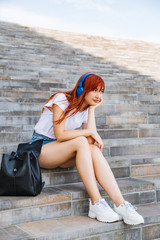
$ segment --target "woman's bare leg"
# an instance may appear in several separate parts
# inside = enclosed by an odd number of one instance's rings
[[[42,147],[41,153],[39,157],[39,161],[40,167],[45,168],[55,168],[59,166],[66,167],[70,166],[74,164],[73,157],[76,157],[76,166],[80,176],[93,203],[98,200],[102,198],[101,197],[99,190],[97,186],[96,180],[94,172],[92,159],[91,155],[91,151],[87,140],[85,137],[78,137],[76,138],[68,141],[62,142],[52,142],[47,144]]]
[[[118,206],[123,203],[124,203],[124,199],[117,184],[117,183],[108,163],[104,157],[102,153],[97,146],[92,144],[90,146],[92,157],[95,174],[96,177],[99,183],[110,197],[114,203]]]

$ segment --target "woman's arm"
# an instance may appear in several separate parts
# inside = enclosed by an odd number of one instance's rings
[[[56,139],[61,142],[73,139],[77,137],[82,136],[88,137],[94,135],[94,130],[89,128],[88,129],[76,130],[65,130],[65,120],[63,120],[60,124],[56,124],[55,120],[56,121],[60,118],[63,113],[63,110],[57,105],[53,105],[53,107],[48,109],[53,112],[53,126]]]
[[[95,115],[95,112],[93,107],[92,109],[91,105],[88,109],[88,119],[87,123],[83,123],[83,124],[82,128],[85,129],[93,129],[96,133],[97,129],[96,131]],[[87,141],[91,144],[94,144],[95,142],[95,140],[90,136],[86,138],[89,140]]]
[[[96,106],[90,106],[88,109],[88,122],[83,124],[83,129],[92,129],[94,132],[95,133],[91,136],[87,137],[88,141],[90,144],[94,144],[95,142],[99,145],[98,146],[102,152],[103,146],[103,142],[101,138],[97,132],[95,118],[95,111],[96,107],[100,105],[101,103],[100,104],[95,107]]]

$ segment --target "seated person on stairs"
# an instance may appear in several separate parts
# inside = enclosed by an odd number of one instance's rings
[[[43,137],[43,144],[39,160],[40,167],[50,169],[58,167],[67,168],[76,165],[79,174],[90,197],[89,210],[88,216],[103,222],[114,222],[122,219],[127,224],[134,225],[144,223],[144,219],[129,202],[125,201],[121,193],[114,176],[107,162],[102,153],[103,143],[101,138],[97,132],[95,121],[95,109],[101,105],[103,100],[102,98],[105,87],[104,80],[98,75],[91,73],[87,73],[81,76],[73,90],[64,92],[59,92],[52,95],[45,104],[40,118],[34,129],[34,132],[31,140],[32,142]],[[96,179],[112,200],[114,203],[114,211],[101,196],[97,184]],[[76,129],[80,127],[83,129]]]

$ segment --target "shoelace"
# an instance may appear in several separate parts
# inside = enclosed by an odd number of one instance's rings
[[[103,205],[104,208],[106,209],[106,208],[110,209],[110,208],[107,202],[106,201],[101,199],[102,200],[100,200],[95,204],[100,205],[100,204]]]
[[[126,208],[132,213],[135,213],[137,209],[138,208],[134,206],[130,203],[128,202],[126,203],[125,204]]]

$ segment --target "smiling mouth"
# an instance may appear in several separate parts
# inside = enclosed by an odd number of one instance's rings
[[[96,103],[99,103],[99,100],[92,100]]]

